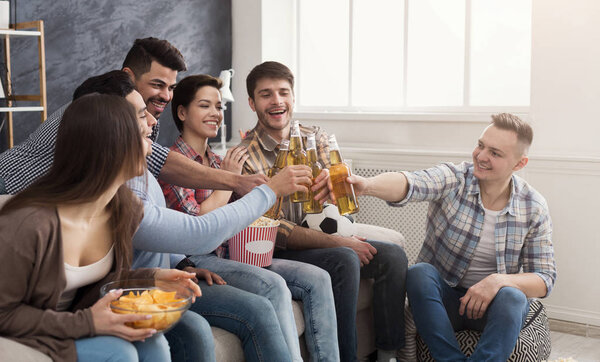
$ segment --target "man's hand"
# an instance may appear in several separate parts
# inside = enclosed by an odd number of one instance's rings
[[[223,285],[227,284],[222,277],[217,274],[206,269],[201,268],[186,267],[184,270],[191,273],[195,273],[196,277],[195,278],[196,283],[200,280],[205,280],[209,286],[213,285],[213,282],[219,285]]]
[[[353,185],[356,196],[365,194],[368,186],[369,179],[356,175],[352,175],[347,178],[347,182]]]
[[[468,319],[478,319],[482,318],[491,303],[500,289],[504,286],[502,282],[502,276],[499,274],[491,274],[469,288],[464,296],[460,299],[461,303],[459,309],[459,313],[462,317],[466,311]]]
[[[318,201],[322,204],[329,199],[333,200],[334,197],[332,192],[333,188],[331,182],[329,172],[327,169],[323,169],[318,176],[314,179],[314,185],[310,188],[314,192],[319,192],[313,198]]]
[[[236,194],[242,196],[246,194],[251,191],[254,187],[259,186],[268,182],[269,178],[265,175],[261,174],[255,174],[251,175],[238,175],[236,184],[233,190]]]
[[[361,263],[361,267],[370,263],[377,251],[375,247],[365,241],[367,239],[359,236],[354,236],[350,237],[342,237],[344,240],[341,245],[352,248],[358,256]]]
[[[294,166],[287,166],[284,168],[276,175],[269,180],[267,184],[275,193],[279,197],[285,196],[297,191],[307,192],[308,188],[304,185],[309,185],[312,183],[311,178],[312,173],[308,166],[300,165],[296,165]]]

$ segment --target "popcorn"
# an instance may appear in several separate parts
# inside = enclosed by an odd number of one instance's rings
[[[248,226],[257,227],[272,227],[277,226],[279,225],[279,221],[275,220],[262,216],[256,220]]]

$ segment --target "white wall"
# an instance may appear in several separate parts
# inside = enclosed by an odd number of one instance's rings
[[[600,17],[600,0],[533,0],[531,105],[529,115],[524,117],[533,124],[535,134],[530,163],[521,174],[548,199],[554,224],[554,242],[558,272],[558,279],[552,295],[544,301],[550,316],[554,318],[596,325],[600,325],[600,283],[597,278],[600,252],[600,128],[600,26],[597,21]],[[296,114],[299,119],[323,126],[331,133],[336,133],[346,156],[354,159],[354,165],[362,167],[411,169],[428,166],[445,159],[459,160],[468,158],[477,138],[487,122],[488,118],[469,114],[442,119],[433,115],[336,115]],[[272,0],[233,0],[234,47],[233,52],[236,81],[244,80],[249,69],[272,55],[270,45],[260,52],[260,41],[273,43],[282,42],[275,29],[261,26],[260,15],[250,20],[248,14],[259,8],[263,16],[271,16]],[[254,126],[255,118],[245,102],[235,101],[233,117],[234,129]],[[245,100],[248,96],[235,87],[234,92],[236,99]],[[245,9],[244,24],[238,24],[241,7]],[[247,26],[247,31],[237,32],[236,27]],[[256,31],[261,34],[256,41]]]

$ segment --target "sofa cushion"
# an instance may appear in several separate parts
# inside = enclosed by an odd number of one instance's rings
[[[40,362],[52,362],[50,357],[34,349],[29,347],[6,338],[0,337],[0,361],[17,361]]]

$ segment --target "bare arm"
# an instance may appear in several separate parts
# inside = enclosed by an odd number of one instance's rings
[[[229,171],[214,169],[200,164],[176,152],[169,152],[168,156],[159,176],[161,181],[186,188],[199,189],[232,190],[240,195],[244,195],[256,186],[266,183],[269,179],[264,175],[237,175]]]
[[[354,189],[357,195],[363,195],[374,196],[383,200],[393,202],[397,202],[403,200],[406,196],[409,189],[408,180],[404,174],[396,172],[386,172],[370,178],[366,178],[355,175],[348,176],[348,182],[354,185]]]

